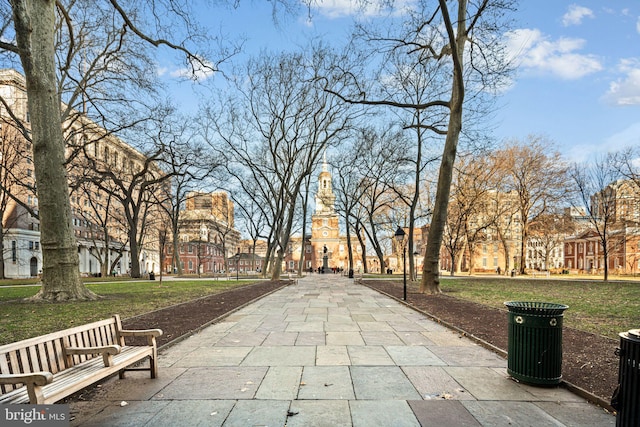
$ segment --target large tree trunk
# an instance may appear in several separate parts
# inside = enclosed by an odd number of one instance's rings
[[[40,210],[41,245],[43,254],[42,287],[33,299],[56,301],[98,298],[95,294],[87,289],[80,280],[78,251],[72,221],[65,157],[65,146],[60,119],[60,101],[56,89],[56,71],[54,47],[55,0],[13,0],[12,4],[17,43],[26,80],[28,103],[31,120],[34,164],[37,181],[37,192]]]
[[[462,126],[462,121],[464,94],[463,67],[462,63],[466,36],[465,19],[467,0],[458,0],[458,6],[457,19],[458,25],[454,35],[453,22],[449,19],[447,6],[445,0],[440,0],[441,9],[446,25],[453,57],[453,71],[452,92],[450,102],[450,111],[448,127],[439,174],[434,209],[425,252],[422,280],[420,286],[420,293],[436,294],[441,292],[439,277],[439,260],[441,243],[446,223],[449,198],[458,141]]]
[[[280,280],[281,272],[281,268],[284,255],[284,251],[283,249],[279,249],[278,248],[276,257],[272,267],[272,271],[271,280],[275,281]]]

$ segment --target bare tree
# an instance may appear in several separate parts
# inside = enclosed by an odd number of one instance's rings
[[[75,175],[70,179],[71,199],[75,198],[85,200],[85,204],[82,208],[78,219],[84,223],[80,228],[86,230],[86,237],[90,244],[90,255],[97,261],[102,276],[106,276],[114,271],[114,267],[121,258],[127,247],[126,230],[120,205],[111,192],[97,192],[95,187],[82,175]],[[114,257],[110,256],[114,251],[118,255]]]
[[[352,243],[352,233],[357,236],[361,244],[361,251],[363,255],[363,264],[366,272],[366,247],[356,225],[358,218],[357,214],[363,195],[369,190],[368,185],[374,182],[362,176],[362,171],[366,170],[366,165],[363,161],[363,157],[353,155],[367,148],[366,137],[366,131],[360,130],[364,134],[362,138],[358,135],[352,140],[352,144],[342,146],[340,150],[334,155],[331,163],[336,173],[335,191],[336,197],[336,211],[344,221],[346,233],[348,256],[348,264],[349,276],[353,278],[354,266],[354,249]]]
[[[231,191],[232,198],[236,207],[239,211],[238,219],[244,224],[244,228],[251,238],[252,244],[252,271],[256,271],[255,256],[257,247],[257,243],[260,238],[265,238],[264,231],[267,226],[267,218],[260,206],[260,203],[252,196],[257,193],[247,194],[241,191]]]
[[[505,148],[495,152],[496,160],[501,166],[505,175],[509,178],[503,182],[505,192],[513,191],[515,195],[520,225],[520,263],[518,267],[521,274],[525,274],[525,250],[528,237],[530,224],[546,213],[571,193],[571,187],[568,174],[568,169],[560,154],[553,151],[551,142],[538,136],[529,136],[527,140],[522,142],[516,140],[508,144]]]
[[[217,135],[224,145],[218,148],[222,154],[227,156],[230,162],[240,166],[265,196],[261,198],[269,203],[270,227],[268,259],[272,250],[275,255],[272,274],[274,280],[279,278],[282,262],[298,212],[299,205],[298,198],[306,179],[315,169],[321,155],[330,144],[335,144],[351,122],[353,115],[345,105],[322,90],[325,85],[333,87],[341,83],[334,80],[329,70],[343,59],[323,47],[312,47],[308,54],[299,53],[275,55],[265,53],[247,65],[247,69],[235,88],[240,105],[225,104],[226,123],[216,120]],[[242,177],[236,173],[236,179]]]
[[[400,139],[392,127],[387,127],[380,130],[373,128],[363,128],[357,136],[361,168],[359,172],[362,176],[360,184],[362,194],[359,200],[356,210],[356,229],[362,231],[371,248],[376,254],[381,270],[384,266],[385,241],[380,237],[381,231],[391,237],[399,223],[400,218],[395,218],[394,207],[398,205],[398,197],[397,192],[391,189],[397,185],[399,166],[405,154],[402,146],[395,143]]]
[[[371,100],[359,87],[350,95],[343,93],[337,95],[351,102],[442,112],[447,116],[445,127],[436,130],[445,136],[431,223],[428,236],[420,292],[439,293],[439,258],[442,239],[446,222],[450,188],[459,140],[463,126],[463,115],[466,94],[469,101],[481,99],[487,89],[499,83],[505,72],[505,63],[501,45],[495,35],[497,29],[505,26],[503,12],[511,7],[512,0],[459,0],[452,2],[440,0],[434,3],[421,0],[409,14],[409,18],[401,25],[393,26],[403,31],[398,35],[368,36],[369,40],[385,50],[401,50],[413,58],[414,65],[432,62],[441,65],[431,68],[440,70],[447,77],[444,81],[446,90],[428,101],[399,102],[395,100]]]
[[[550,212],[539,217],[535,222],[531,223],[530,229],[531,243],[535,243],[535,258],[541,258],[543,265],[535,266],[531,268],[542,268],[546,270],[557,267],[550,264],[550,257],[554,250],[559,249],[564,243],[565,237],[573,233],[576,229],[575,224],[570,215],[554,212]]]
[[[584,210],[590,223],[598,237],[603,256],[604,281],[608,281],[609,267],[609,256],[617,242],[613,237],[613,226],[616,221],[617,207],[617,195],[622,183],[617,180],[621,177],[619,158],[613,155],[607,155],[595,159],[591,164],[574,164],[570,172],[571,177],[577,189],[577,200],[576,206]]]
[[[170,223],[172,254],[171,263],[172,271],[176,271],[178,275],[183,274],[182,267],[179,256],[179,236],[181,216],[189,193],[201,185],[205,179],[209,176],[219,167],[219,163],[213,156],[207,155],[200,136],[197,132],[197,128],[190,124],[191,119],[185,117],[181,129],[178,133],[181,143],[168,145],[164,161],[164,165],[170,176],[170,185],[162,185],[157,205],[166,213]],[[161,252],[161,259],[165,253]]]
[[[144,123],[146,127],[139,132],[145,135],[149,142],[150,151],[144,154],[138,154],[137,158],[124,163],[121,169],[116,168],[108,159],[87,158],[91,172],[83,178],[105,193],[117,199],[122,209],[131,256],[131,277],[141,277],[140,260],[139,256],[146,240],[156,238],[151,218],[159,220],[158,213],[165,211],[160,206],[169,202],[169,188],[173,177],[187,174],[190,167],[200,155],[197,150],[193,151],[188,147],[189,141],[184,141],[184,133],[188,127],[185,119],[172,120],[171,110],[164,110],[153,123],[148,121]]]
[[[496,219],[501,215],[492,203],[492,194],[495,190],[495,180],[498,170],[494,162],[486,156],[460,158],[453,182],[447,224],[444,235],[444,246],[449,255],[451,263],[451,275],[458,270],[458,262],[462,251],[466,248],[470,259],[470,274],[473,264],[473,256],[477,243],[485,240],[490,235],[489,229],[495,225]]]
[[[3,220],[0,226],[0,240],[2,259],[0,263],[0,278],[5,279],[5,272],[4,255],[6,250],[13,251],[13,248],[4,248],[5,231],[22,223],[29,227],[37,229],[37,203],[34,172],[32,167],[30,145],[22,136],[20,130],[15,127],[11,121],[1,121],[0,127],[0,216]]]

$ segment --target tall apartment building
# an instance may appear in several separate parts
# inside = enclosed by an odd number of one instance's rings
[[[81,275],[126,274],[130,267],[130,253],[126,228],[122,226],[122,206],[110,195],[96,186],[85,182],[81,184],[78,178],[87,172],[92,163],[101,167],[107,167],[123,180],[141,170],[146,159],[144,155],[81,114],[75,112],[73,120],[63,123],[67,145],[67,157],[75,149],[73,158],[68,167],[73,224],[77,240]],[[2,211],[4,272],[6,277],[13,278],[36,277],[40,272],[42,264],[39,222],[37,218],[38,206],[30,142],[22,136],[6,109],[2,108],[0,112],[1,161],[0,166],[0,207]],[[27,132],[31,129],[24,77],[15,70],[0,70],[0,94]],[[160,265],[156,233],[148,230],[147,237],[141,239],[143,246],[140,252],[141,272],[158,272]],[[152,173],[161,174],[160,169],[152,166]]]
[[[179,271],[174,264],[176,257],[181,265],[182,272],[186,274],[210,274],[230,271],[227,261],[240,251],[240,232],[234,228],[234,206],[227,193],[223,192],[206,193],[202,192],[189,192],[186,197],[185,210],[180,213],[179,230],[179,240],[176,245],[178,253],[174,254],[174,244],[166,245],[163,263],[163,270],[169,273]],[[235,269],[235,261],[229,264]],[[242,261],[238,260],[237,265]]]

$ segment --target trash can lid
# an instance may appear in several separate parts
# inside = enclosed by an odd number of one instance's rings
[[[520,313],[529,314],[559,315],[563,314],[563,311],[570,307],[567,305],[544,302],[536,302],[512,301],[508,301],[503,304],[508,307],[509,311]]]
[[[631,341],[635,342],[640,343],[640,329],[632,329],[626,332],[622,332],[618,334],[623,340]]]

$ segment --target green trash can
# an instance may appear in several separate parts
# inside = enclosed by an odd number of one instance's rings
[[[546,386],[552,386],[560,383],[562,376],[561,372],[562,364],[562,334],[563,312],[568,309],[567,305],[542,302],[526,302],[512,301],[503,303],[508,307],[508,372],[511,377],[527,384]]]

